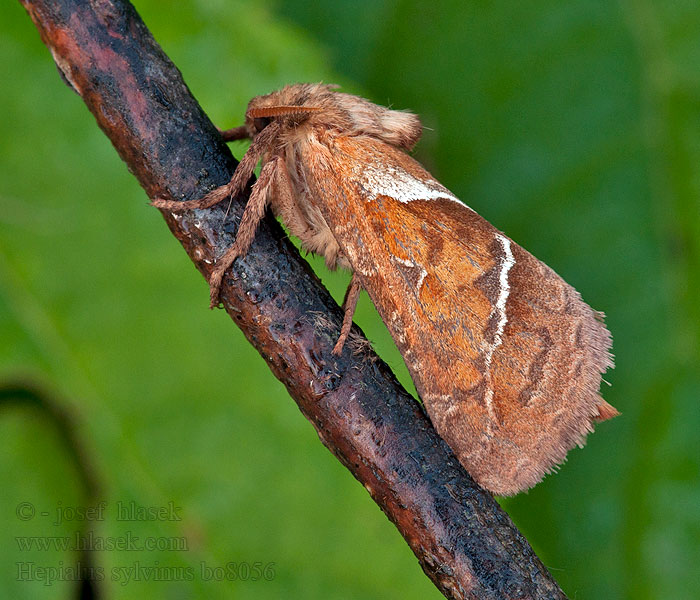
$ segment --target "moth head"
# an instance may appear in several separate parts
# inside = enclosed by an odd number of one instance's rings
[[[375,104],[360,97],[334,91],[338,86],[319,84],[294,84],[270,94],[253,98],[246,113],[246,126],[252,139],[274,120],[279,122],[283,131],[306,134],[305,128],[322,128],[335,130],[341,134],[355,136],[364,135],[373,137],[392,145],[407,150],[411,150],[422,134],[422,126],[417,116],[411,113],[393,110]]]

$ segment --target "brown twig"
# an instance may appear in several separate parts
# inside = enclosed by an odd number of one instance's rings
[[[342,312],[271,218],[262,225],[249,254],[236,262],[223,282],[222,299],[228,312],[288,390],[323,442],[365,487],[403,535],[428,575],[447,598],[487,599],[565,597],[528,544],[493,498],[474,484],[436,433],[417,403],[400,387],[384,362],[365,352],[357,357],[347,349],[341,358],[331,353],[342,322]],[[150,197],[193,199],[230,180],[235,164],[220,135],[193,98],[178,71],[160,49],[130,3],[121,0],[22,0],[68,84],[79,94]],[[224,219],[225,206],[174,216],[165,211],[165,220],[205,278],[209,276],[212,263],[232,242],[244,199],[235,200],[229,221]]]

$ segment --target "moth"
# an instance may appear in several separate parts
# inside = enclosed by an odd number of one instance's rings
[[[195,201],[155,200],[153,205],[173,211],[209,207],[243,191],[259,161],[263,164],[244,211],[234,244],[217,263],[210,280],[212,306],[216,305],[224,271],[250,248],[257,226],[269,206],[307,250],[324,256],[327,267],[353,271],[344,304],[344,320],[334,353],[342,353],[360,291],[366,290],[400,350],[434,427],[478,484],[497,495],[512,495],[529,488],[557,468],[573,445],[583,445],[594,424],[619,414],[598,394],[602,374],[613,365],[610,334],[603,323],[603,315],[591,309],[571,285],[460,201],[408,154],[422,135],[422,126],[416,115],[379,106],[360,97],[336,91],[336,85],[298,84],[250,100],[243,126],[223,133],[226,140],[250,138],[252,142],[228,184]]]

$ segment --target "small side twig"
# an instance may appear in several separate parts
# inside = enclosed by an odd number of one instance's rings
[[[76,424],[74,416],[66,407],[64,401],[28,377],[18,377],[0,382],[0,418],[3,410],[7,410],[12,406],[32,409],[57,431],[58,438],[75,468],[84,498],[84,506],[96,506],[100,493],[100,486],[97,472],[76,431]],[[102,597],[93,551],[89,548],[81,548],[75,567],[77,575],[75,582],[76,597],[97,599]],[[86,539],[94,525],[88,520],[79,524],[81,530],[81,538]]]
[[[342,312],[271,218],[262,225],[249,254],[235,263],[224,282],[221,298],[231,318],[237,323],[315,427],[323,443],[345,464],[401,532],[430,578],[446,597],[459,599],[566,598],[528,544],[493,498],[475,485],[431,426],[418,404],[402,389],[382,360],[346,352],[339,358],[331,353],[342,322]],[[127,1],[89,2],[78,0],[22,0],[68,84],[79,94],[150,197],[193,199],[230,180],[235,164],[219,133],[199,107],[176,69],[160,49],[131,5]],[[208,278],[215,258],[231,245],[244,198],[234,201],[230,220],[224,219],[225,206],[183,215],[164,214],[167,223],[203,275]],[[324,314],[332,327],[325,334],[315,330],[313,313]]]

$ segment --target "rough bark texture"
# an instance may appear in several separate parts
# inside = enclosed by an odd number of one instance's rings
[[[272,219],[265,220],[247,257],[237,261],[224,282],[222,298],[227,310],[317,430],[321,440],[358,479],[401,532],[435,585],[449,598],[491,599],[516,598],[566,598],[509,518],[490,495],[475,485],[431,426],[418,404],[401,388],[386,365],[367,350],[337,358],[331,354],[343,318],[339,308]],[[150,197],[192,199],[228,181],[236,164],[216,130],[188,90],[178,71],[163,53],[131,5],[121,0],[22,0],[67,83],[81,96],[96,120]],[[225,206],[178,216],[164,215],[166,221],[204,277],[208,277],[213,261],[232,243],[245,198],[235,201],[229,218],[224,222]],[[194,310],[206,310],[206,297]]]

